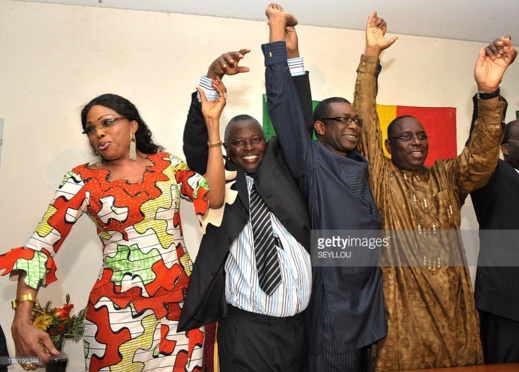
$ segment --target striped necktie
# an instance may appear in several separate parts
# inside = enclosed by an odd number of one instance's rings
[[[253,184],[250,195],[250,207],[251,221],[254,239],[254,245],[257,269],[260,287],[266,294],[271,295],[279,285],[281,280],[281,274],[275,245],[276,241],[272,231],[272,227],[270,217],[270,212],[266,204],[258,193]]]

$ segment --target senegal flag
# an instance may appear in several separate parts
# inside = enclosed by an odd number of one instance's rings
[[[424,164],[430,166],[438,159],[445,159],[452,158],[457,156],[456,126],[456,109],[447,107],[420,107],[389,105],[377,105],[377,109],[380,121],[381,128],[384,141],[387,137],[387,127],[391,121],[397,117],[407,115],[416,117],[423,127],[429,138],[429,146],[428,155]],[[265,95],[263,98],[263,128],[268,139],[275,134],[272,124],[268,115],[266,100]],[[313,109],[319,103],[319,101],[313,101]],[[386,151],[384,145],[384,151],[387,157],[391,157]],[[519,110],[516,114],[519,115]]]

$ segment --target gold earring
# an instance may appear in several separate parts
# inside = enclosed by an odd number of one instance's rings
[[[132,132],[131,132],[129,152],[129,159],[132,160],[136,160],[137,156],[136,155],[136,141],[135,134]]]

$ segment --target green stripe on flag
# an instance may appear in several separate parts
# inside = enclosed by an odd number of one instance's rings
[[[263,107],[263,124],[262,122],[263,129],[265,133],[267,141],[273,136],[276,134],[269,116],[268,111],[267,99],[265,94],[262,95]],[[314,110],[317,105],[320,101],[312,101],[312,111]],[[314,132],[313,139],[316,140],[316,136]]]

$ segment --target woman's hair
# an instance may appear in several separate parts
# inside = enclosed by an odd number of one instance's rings
[[[138,128],[135,134],[137,149],[141,152],[147,154],[154,154],[158,152],[163,151],[163,147],[154,143],[152,139],[152,134],[149,128],[141,117],[135,105],[128,100],[120,96],[113,94],[104,94],[95,98],[83,107],[81,114],[81,122],[83,130],[86,128],[87,116],[90,109],[95,105],[99,105],[107,107],[115,111],[120,115],[131,121],[134,120],[138,122]]]

